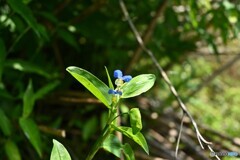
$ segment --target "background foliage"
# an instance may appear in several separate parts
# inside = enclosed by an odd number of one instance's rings
[[[104,66],[107,66],[111,74],[114,69],[122,69],[134,76],[140,73],[153,73],[157,75],[157,83],[152,91],[137,99],[124,103],[121,109],[125,110],[129,107],[139,107],[145,114],[144,123],[145,133],[149,135],[150,151],[150,156],[169,158],[168,155],[160,154],[160,149],[152,144],[153,135],[150,131],[154,130],[166,140],[157,144],[170,151],[174,149],[176,135],[167,133],[177,132],[176,128],[165,128],[163,124],[153,125],[151,116],[160,119],[170,118],[172,113],[177,118],[178,108],[173,97],[149,58],[139,48],[137,42],[123,16],[117,1],[95,0],[90,1],[82,0],[77,1],[65,0],[43,1],[22,0],[18,1],[10,0],[0,0],[0,140],[0,159],[9,159],[13,160],[26,159],[48,159],[51,151],[53,138],[58,139],[64,144],[69,151],[73,159],[84,159],[89,148],[101,129],[97,127],[103,125],[106,114],[103,106],[65,71],[66,67],[75,65],[88,70],[107,82]],[[239,135],[240,131],[239,118],[239,83],[240,73],[238,69],[239,62],[225,68],[226,72],[220,76],[215,76],[209,83],[204,81],[232,58],[239,59],[239,49],[240,5],[237,0],[204,0],[200,1],[190,0],[179,1],[156,0],[142,1],[130,0],[125,2],[135,24],[141,33],[148,47],[153,51],[159,62],[167,72],[180,94],[210,140],[214,142],[216,150],[239,151]],[[194,157],[198,153],[187,151],[188,146],[184,141],[180,148],[186,154]],[[165,147],[168,141],[173,145],[169,148]],[[137,160],[142,157],[139,150]],[[110,157],[105,152],[100,155]],[[128,123],[127,119],[123,119],[123,123]],[[194,146],[198,147],[196,139],[192,138],[196,142]],[[197,88],[203,83],[204,88]],[[205,156],[210,154],[206,151]]]

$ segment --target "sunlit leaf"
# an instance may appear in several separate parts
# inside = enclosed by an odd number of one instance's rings
[[[6,115],[2,109],[0,109],[0,128],[5,136],[9,136],[11,133],[12,127],[9,119]]]
[[[129,111],[130,121],[131,127],[133,131],[133,134],[135,134],[139,132],[140,130],[141,132],[142,127],[141,114],[139,109],[137,108],[133,108]]]
[[[68,152],[64,146],[59,142],[58,141],[53,139],[53,145],[54,143],[53,148],[51,154],[50,160],[71,160],[71,158]]]
[[[103,143],[102,146],[102,148],[109,152],[113,154],[117,157],[120,158],[121,156],[121,151],[122,147],[121,143],[117,137],[115,135],[111,134],[110,134]]]
[[[5,144],[4,148],[5,146],[5,151],[8,157],[8,160],[21,160],[21,155],[19,151],[18,147],[12,140],[8,140],[8,142],[7,140]]]
[[[134,152],[133,151],[131,147],[128,143],[127,143],[123,145],[122,148],[124,154],[127,160],[135,160]]]
[[[72,66],[70,68],[69,66],[66,70],[75,78],[84,86],[94,95],[103,103],[109,108],[110,108],[111,100],[111,96],[109,93],[108,95],[109,87],[95,76],[89,72],[81,68],[76,67]]]
[[[138,132],[138,133],[134,135],[132,129],[129,127],[119,126],[119,127],[112,125],[112,127],[116,130],[120,132],[126,136],[133,140],[142,147],[147,154],[149,154],[149,149],[146,141],[143,135],[141,134],[143,133]]]
[[[22,117],[26,118],[27,117],[30,115],[33,109],[35,101],[34,94],[33,90],[32,81],[30,80],[23,96],[23,113]]]
[[[149,90],[154,84],[156,78],[155,75],[151,74],[143,74],[138,76],[137,76],[133,78],[130,82],[125,83],[121,88],[123,93],[121,97],[121,98],[125,98],[134,97],[139,95]]]
[[[41,141],[39,129],[35,122],[32,119],[28,118],[20,118],[19,122],[22,130],[23,130],[23,131],[25,135],[33,146],[34,148],[37,152],[40,157],[41,157],[42,153],[42,150]]]

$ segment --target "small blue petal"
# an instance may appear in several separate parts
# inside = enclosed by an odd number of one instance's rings
[[[116,94],[122,95],[122,92],[120,91],[116,91]]]
[[[121,78],[123,75],[121,70],[115,70],[114,73],[114,78]]]
[[[117,92],[115,90],[111,89],[108,91],[108,94],[115,94]]]
[[[126,75],[122,77],[122,80],[126,82],[129,82],[132,78],[132,76],[128,75]]]

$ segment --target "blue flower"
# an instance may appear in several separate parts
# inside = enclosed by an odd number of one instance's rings
[[[121,70],[115,70],[114,73],[114,78],[121,78],[123,75]]]
[[[121,70],[115,70],[114,73],[114,78],[116,78],[115,83],[115,84],[117,87],[115,90],[111,89],[108,91],[108,94],[119,95],[121,96],[122,94],[121,90],[120,92],[120,88],[124,83],[125,82],[129,82],[132,78],[132,76],[128,75],[123,76],[123,74]]]
[[[126,82],[129,82],[132,78],[132,76],[128,75],[126,75],[122,77],[122,80]]]
[[[128,75],[123,76],[123,74],[121,70],[115,70],[114,73],[114,78],[120,79],[124,81],[125,82],[129,82],[132,78],[132,76]]]
[[[121,95],[122,95],[122,92],[117,90],[110,89],[108,92],[110,94],[118,95],[116,94]]]

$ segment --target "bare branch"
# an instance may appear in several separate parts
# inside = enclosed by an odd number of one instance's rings
[[[153,18],[147,27],[143,35],[143,43],[146,45],[148,43],[152,36],[152,34],[157,24],[157,22],[158,18],[162,15],[165,9],[167,2],[167,0],[165,0],[161,2],[159,7],[156,12]],[[137,62],[140,57],[141,54],[143,50],[141,46],[142,45],[139,45],[136,50],[135,50],[132,58],[126,70],[126,73],[130,73],[132,69],[132,67],[135,63],[136,62]]]
[[[187,109],[185,105],[180,97],[177,92],[174,86],[173,86],[166,73],[160,65],[155,57],[152,52],[152,51],[147,48],[146,47],[138,31],[132,21],[130,17],[124,2],[122,1],[124,0],[119,0],[119,3],[122,11],[132,30],[137,40],[137,41],[142,48],[143,51],[146,52],[153,62],[159,71],[163,78],[165,82],[168,86],[170,90],[177,100],[179,105],[183,111],[190,119],[195,129],[196,134],[200,144],[203,149],[203,147],[202,142],[208,146],[210,149],[210,146],[211,142],[206,141],[203,137],[199,131],[198,127],[195,121],[190,113]]]
[[[177,158],[179,146],[180,140],[181,139],[181,135],[183,127],[184,118],[186,114],[184,113],[183,112],[183,116],[182,116],[180,128],[178,137],[177,142],[175,153],[175,158]]]

